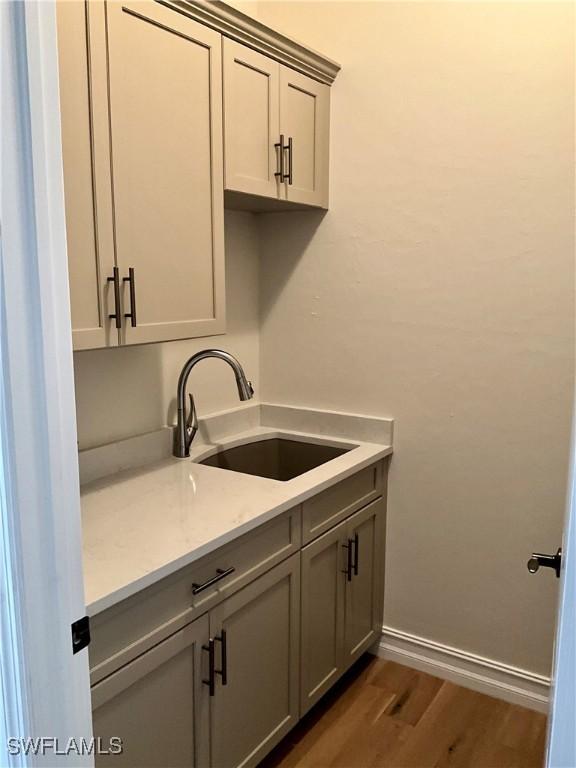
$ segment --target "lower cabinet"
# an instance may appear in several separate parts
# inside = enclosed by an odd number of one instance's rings
[[[301,714],[305,713],[333,684],[342,672],[343,629],[345,578],[343,573],[345,556],[343,548],[347,526],[345,521],[302,549],[301,556],[302,592],[301,615]]]
[[[106,750],[112,737],[121,738],[123,751],[119,754],[96,755],[96,766],[114,766],[136,768],[185,767],[204,768],[207,764],[207,744],[205,736],[207,725],[207,691],[202,682],[204,661],[202,647],[209,635],[209,618],[204,616],[185,627],[92,687],[93,728],[95,737],[100,737],[102,745]]]
[[[96,766],[129,768],[250,768],[257,765],[336,681],[379,637],[382,625],[386,500],[386,473],[383,461],[346,479],[308,502],[188,567],[105,611],[94,621],[91,651],[92,698],[94,734],[105,749],[114,737],[122,740],[123,753],[96,755]],[[339,523],[326,529],[332,519]]]
[[[358,512],[349,519],[347,529],[347,543],[351,551],[351,578],[345,582],[344,636],[343,655],[343,664],[346,669],[381,636],[383,615],[384,553],[384,513],[382,500],[378,500]]]
[[[299,708],[300,554],[295,554],[223,602],[207,614],[191,623],[92,687],[93,726],[95,737],[101,737],[103,746],[107,746],[111,737],[122,738],[122,754],[99,755],[96,760],[98,766],[118,766],[134,768],[179,768],[184,766],[198,768],[247,768],[255,765],[295,724],[299,717]]]
[[[380,499],[365,507],[302,549],[301,656],[301,715],[308,711],[350,665],[375,642],[381,633],[382,619],[384,549],[384,501]]]
[[[212,636],[219,639],[220,655],[225,648],[225,660],[219,657],[220,670],[215,694],[210,700],[210,723],[211,765],[220,768],[256,765],[265,755],[296,723],[299,717],[299,648],[300,556],[295,555],[222,603],[210,613],[210,627]],[[226,685],[221,675],[226,674]]]

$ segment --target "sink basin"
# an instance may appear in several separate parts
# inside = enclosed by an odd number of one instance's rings
[[[352,447],[335,447],[331,445],[298,441],[284,438],[272,438],[253,442],[220,451],[198,462],[205,465],[281,481],[288,481],[333,459],[349,451]]]

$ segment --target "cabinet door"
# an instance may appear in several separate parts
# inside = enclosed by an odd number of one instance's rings
[[[302,594],[301,601],[301,716],[335,683],[342,670],[344,619],[344,605],[347,529],[348,525],[345,521],[303,548],[301,555]]]
[[[106,4],[107,40],[102,39],[101,23],[96,46],[108,46],[109,115],[99,112],[97,120],[108,120],[109,130],[116,258],[122,281],[123,327],[121,333],[122,343],[152,342],[222,333],[224,329],[223,195],[221,38],[218,33],[160,4],[149,0],[142,2],[110,2]],[[130,267],[134,270],[134,282],[128,280]],[[100,79],[107,73],[98,71]]]
[[[227,681],[223,686],[221,676],[217,678],[215,694],[210,700],[211,767],[220,768],[237,768],[257,765],[263,757],[292,727],[298,719],[299,615],[300,589],[300,556],[299,552],[225,601],[210,613],[210,632],[216,640],[217,667],[226,667]],[[227,659],[225,663],[220,653],[225,641]]]
[[[61,124],[67,235],[67,243],[73,342],[75,350],[118,345],[118,332],[108,315],[114,312],[113,292],[106,279],[113,274],[114,256],[112,239],[103,233],[97,238],[95,213],[96,207],[92,171],[92,131],[89,98],[87,21],[85,2],[57,2],[57,20],[60,86]]]
[[[225,38],[223,42],[224,129],[225,145],[225,189],[274,198],[279,198],[280,180],[274,175],[279,167],[280,151],[275,145],[279,143],[279,81],[280,65],[271,59],[238,43]]]
[[[102,681],[92,687],[93,724],[94,736],[102,738],[102,746],[107,748],[111,737],[120,737],[123,743],[123,753],[96,756],[96,765],[138,768],[191,767],[203,768],[207,765],[208,723],[207,687],[201,682],[207,671],[202,646],[208,639],[208,620],[206,616],[190,624]]]
[[[349,544],[352,548],[352,561],[354,565],[351,580],[346,583],[344,646],[344,668],[349,666],[380,637],[382,629],[382,596],[384,545],[384,501],[379,499],[353,515],[349,520],[347,526],[347,536]]]
[[[329,136],[329,115],[330,93],[329,86],[319,83],[304,75],[285,67],[281,67],[280,78],[280,130],[288,143],[291,139],[291,150],[285,150],[285,162],[290,178],[284,182],[282,192],[283,198],[294,202],[328,208]]]

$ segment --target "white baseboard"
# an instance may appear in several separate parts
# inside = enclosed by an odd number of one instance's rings
[[[488,695],[516,704],[547,713],[548,709],[550,682],[549,678],[515,667],[438,643],[434,641],[385,626],[382,631],[382,638],[375,651],[379,657],[405,665]]]

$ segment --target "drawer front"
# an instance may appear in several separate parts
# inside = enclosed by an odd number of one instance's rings
[[[302,536],[304,545],[327,531],[354,512],[383,494],[383,463],[381,461],[362,470],[327,489],[303,504],[302,511]]]
[[[248,533],[207,556],[91,619],[90,670],[93,684],[136,657],[211,608],[280,562],[299,550],[301,545],[300,506]]]

